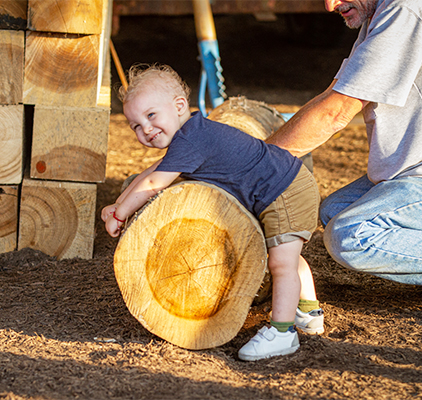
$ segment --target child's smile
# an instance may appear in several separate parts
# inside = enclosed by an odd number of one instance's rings
[[[145,146],[164,149],[169,146],[175,134],[183,124],[177,104],[177,101],[174,96],[166,92],[161,86],[145,85],[134,97],[124,104],[124,113],[129,122],[131,128],[136,133],[138,141]]]

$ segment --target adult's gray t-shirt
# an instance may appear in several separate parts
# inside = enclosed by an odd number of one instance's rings
[[[370,102],[363,110],[369,144],[368,177],[374,183],[407,175],[422,176],[422,0],[379,0],[374,16],[363,24],[348,59],[345,59],[335,79],[334,91]]]

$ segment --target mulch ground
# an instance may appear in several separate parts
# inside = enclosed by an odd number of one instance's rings
[[[102,207],[114,201],[125,178],[151,164],[161,156],[160,151],[141,149],[121,114],[115,113],[111,119],[106,182],[98,185],[96,236],[93,260],[74,259],[58,261],[42,253],[28,249],[0,255],[0,399],[14,400],[121,399],[343,399],[422,399],[422,352],[420,348],[422,332],[422,287],[402,285],[344,269],[334,262],[323,247],[321,226],[303,251],[314,273],[318,295],[325,312],[325,333],[320,336],[300,335],[301,348],[293,355],[248,363],[238,360],[237,351],[268,319],[271,301],[252,307],[243,327],[235,338],[221,347],[198,351],[181,349],[149,333],[127,310],[114,277],[113,256],[117,241],[107,235],[99,216]],[[367,144],[363,125],[356,124],[349,127],[313,153],[314,173],[323,197],[363,174],[366,168]],[[303,92],[305,88],[320,89],[312,86],[319,68],[337,69],[338,59],[330,64],[329,59],[340,50],[306,48],[306,56],[291,53],[296,47],[280,39],[276,46],[291,46],[283,52],[289,55],[287,82],[302,82],[305,87],[286,88],[290,99],[295,93],[303,96],[296,102],[278,101],[279,110],[293,111],[279,104],[298,104],[313,92]],[[236,43],[231,54],[224,49],[226,34],[235,31],[232,23],[222,24],[218,26],[228,87],[261,101],[265,93],[269,94],[268,101],[274,103],[270,85],[279,90],[282,81],[266,86],[263,77],[273,82],[276,75],[265,72],[250,93],[239,88],[240,82],[250,83],[257,64],[239,63],[237,51],[243,47]],[[166,19],[164,27],[153,35],[163,42],[175,38],[179,45],[170,46],[179,59],[165,61],[143,49],[124,29],[115,41],[118,50],[146,58],[169,63],[179,70],[175,63],[185,58],[180,53],[185,37],[167,32],[172,24],[192,34],[192,26]],[[242,20],[251,41],[260,36],[262,53],[275,54],[263,33]],[[313,60],[307,74],[300,68],[301,79],[292,77],[294,64],[307,57]],[[151,39],[151,18],[141,24],[139,38]],[[251,72],[251,79],[242,79],[239,73],[244,68]],[[243,46],[250,57],[253,46]],[[260,66],[271,64],[255,57]],[[233,40],[239,41],[242,36],[233,34]],[[234,64],[229,64],[230,56],[234,57]],[[231,67],[236,76],[229,76]]]
[[[98,217],[94,259],[90,260],[75,259],[58,261],[39,252],[28,249],[0,255],[0,399],[203,399],[346,399],[350,398],[381,399],[422,398],[422,355],[420,351],[422,311],[421,303],[422,287],[402,285],[346,270],[334,262],[327,253],[322,242],[322,227],[304,248],[304,255],[312,267],[319,297],[326,314],[326,332],[321,336],[300,335],[301,347],[295,354],[251,363],[239,361],[236,352],[268,319],[271,301],[252,307],[244,326],[233,340],[219,348],[197,351],[181,349],[150,334],[128,312],[116,283],[113,270],[113,253],[118,240],[108,237]],[[314,152],[314,172],[323,197],[345,183],[359,176],[365,170],[366,142],[363,126],[357,125],[346,129],[343,135],[335,138]],[[146,151],[137,144],[122,115],[112,115],[106,183],[98,185],[98,215],[102,207],[116,199],[123,179],[161,155],[157,150]]]

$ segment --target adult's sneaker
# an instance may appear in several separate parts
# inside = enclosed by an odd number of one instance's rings
[[[260,329],[256,335],[252,338],[239,350],[238,355],[241,360],[248,361],[254,361],[275,356],[291,354],[295,352],[300,346],[298,335],[293,326],[286,332],[280,332],[273,326],[269,327],[265,326]]]
[[[303,312],[298,309],[296,310],[295,323],[296,328],[305,333],[314,335],[318,334],[322,334],[324,331],[324,315],[323,310],[320,308],[311,311],[307,313]]]

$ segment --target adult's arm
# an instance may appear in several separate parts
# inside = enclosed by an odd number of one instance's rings
[[[362,110],[369,102],[347,96],[333,90],[336,80],[334,80],[328,89],[307,103],[285,124],[280,129],[267,139],[267,143],[271,143],[288,150],[294,155],[300,157],[310,152],[324,143],[337,132],[346,127],[356,114]]]

